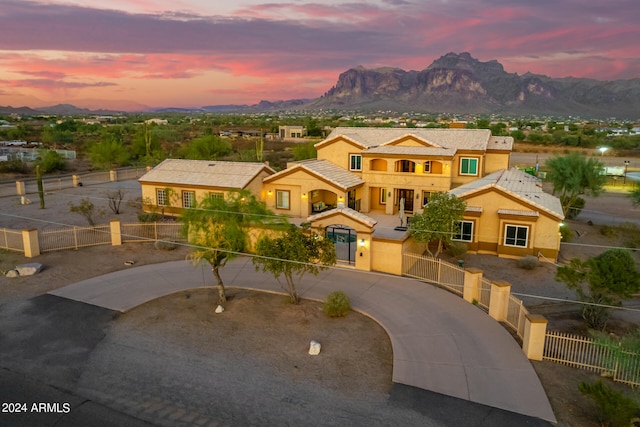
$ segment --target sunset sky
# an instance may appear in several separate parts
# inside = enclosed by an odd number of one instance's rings
[[[447,52],[468,52],[481,61],[496,59],[511,73],[532,72],[557,77],[573,76],[607,80],[640,78],[640,2],[636,0],[610,0],[598,2],[585,0],[425,0],[318,1],[296,0],[267,2],[254,0],[52,0],[42,1],[0,0],[0,105],[40,107],[62,103],[91,108],[192,107],[223,104],[253,104],[261,101],[319,97],[335,84],[340,73],[359,64],[369,68],[388,66],[420,71]]]

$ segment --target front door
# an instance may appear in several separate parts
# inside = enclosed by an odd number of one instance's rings
[[[396,204],[396,208],[399,212],[400,208],[400,202],[404,197],[404,208],[405,212],[413,212],[414,208],[414,190],[410,189],[399,189],[395,191],[397,191]]]

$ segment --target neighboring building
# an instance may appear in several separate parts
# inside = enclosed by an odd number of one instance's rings
[[[139,178],[142,189],[142,198],[146,211],[156,211],[160,209],[167,214],[178,214],[182,208],[187,208],[206,197],[224,197],[231,190],[248,190],[255,194],[260,195],[262,186],[262,180],[276,171],[262,163],[195,160],[167,159]]]
[[[146,124],[167,125],[169,120],[157,118],[153,118],[151,119],[145,120],[145,124]]]
[[[280,139],[284,140],[289,139],[298,139],[306,137],[306,129],[302,126],[279,126],[279,133]]]

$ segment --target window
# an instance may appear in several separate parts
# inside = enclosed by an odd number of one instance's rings
[[[401,160],[397,162],[396,163],[396,172],[413,173],[415,172],[415,162],[408,160]]]
[[[477,175],[478,173],[477,169],[478,163],[478,158],[460,158],[460,175]]]
[[[190,208],[194,206],[195,198],[195,192],[191,191],[183,191],[182,194],[182,206],[185,208]]]
[[[423,167],[423,172],[426,173],[430,173],[431,171],[431,161],[425,161]]]
[[[453,240],[468,242],[473,242],[473,227],[474,223],[471,221],[460,221],[459,225],[460,229],[459,233],[453,237]]]
[[[211,192],[209,195],[212,200],[216,199],[223,200],[224,198],[224,196],[222,192]]]
[[[431,192],[425,191],[423,191],[423,201],[422,205],[423,207],[427,205],[431,194]]]
[[[290,209],[290,205],[289,201],[290,197],[290,191],[276,190],[276,208],[281,209]]]
[[[156,193],[157,205],[160,206],[167,206],[167,193],[166,189],[156,189]]]
[[[528,234],[529,226],[506,225],[505,232],[505,240],[504,242],[505,246],[528,247]]]
[[[387,192],[386,188],[381,188],[380,191],[380,204],[386,204],[387,198]]]
[[[350,157],[350,170],[362,171],[362,156],[358,154],[351,154]]]

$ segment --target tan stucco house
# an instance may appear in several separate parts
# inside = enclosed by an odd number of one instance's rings
[[[458,240],[465,242],[471,252],[494,254],[507,257],[534,255],[556,260],[560,242],[559,225],[563,218],[560,202],[556,197],[543,192],[538,179],[508,166],[514,139],[504,136],[493,136],[489,130],[465,129],[347,128],[341,127],[333,130],[326,139],[316,144],[317,158],[288,164],[286,169],[276,172],[265,164],[176,160],[167,160],[140,178],[144,200],[156,206],[167,201],[163,189],[172,188],[179,197],[177,206],[188,206],[190,198],[221,197],[230,189],[248,189],[265,202],[268,208],[277,213],[308,221],[315,230],[333,239],[343,256],[338,258],[360,269],[398,273],[401,268],[403,250],[421,251],[420,247],[405,231],[381,226],[373,217],[397,217],[401,200],[404,200],[404,211],[408,216],[422,212],[433,192],[449,191],[467,202],[467,208]]]

